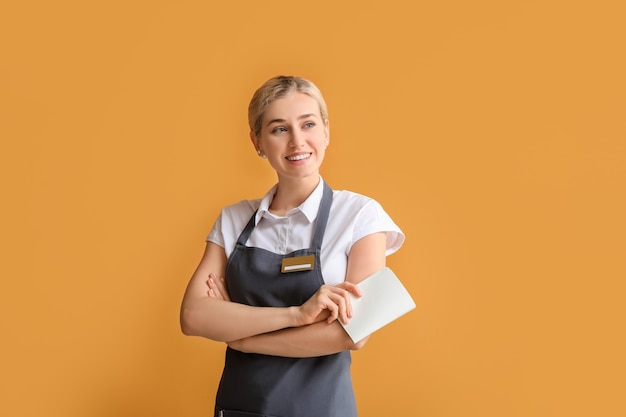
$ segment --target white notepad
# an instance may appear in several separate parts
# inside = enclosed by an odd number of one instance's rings
[[[358,284],[362,294],[360,298],[351,295],[353,314],[347,325],[340,322],[350,337],[355,343],[402,316],[416,307],[415,303],[406,289],[390,268],[386,267],[370,276]]]

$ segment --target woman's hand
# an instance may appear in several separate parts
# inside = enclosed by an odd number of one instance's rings
[[[206,283],[208,287],[208,294],[210,298],[214,298],[219,299],[226,301],[231,301],[225,284],[225,280],[222,276],[218,279],[214,273],[210,273]]]
[[[329,323],[331,323],[339,318],[345,325],[352,316],[352,307],[350,299],[350,293],[360,298],[361,294],[359,288],[354,284],[347,281],[334,286],[326,285],[321,286],[317,292],[298,308],[299,318],[300,325],[306,325],[325,320]]]

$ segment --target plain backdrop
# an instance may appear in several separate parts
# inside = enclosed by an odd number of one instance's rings
[[[324,91],[330,111],[331,140],[322,174],[335,189],[349,189],[377,199],[407,235],[406,245],[387,261],[413,295],[418,308],[375,334],[363,351],[353,354],[353,372],[360,416],[488,417],[625,416],[624,310],[626,179],[626,11],[621,0],[569,1],[284,1],[4,1],[0,6],[0,229],[0,416],[99,417],[210,416],[223,361],[224,344],[181,335],[177,314],[185,286],[203,252],[204,240],[222,206],[247,198],[259,198],[276,181],[273,172],[249,143],[246,115],[248,101],[259,84],[278,73],[311,78]]]

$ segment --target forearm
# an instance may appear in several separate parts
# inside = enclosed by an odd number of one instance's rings
[[[295,307],[284,308],[264,307],[254,307],[242,304],[205,297],[186,301],[181,308],[181,327],[184,334],[204,337],[214,340],[227,342],[298,325],[297,318],[297,311]]]
[[[333,354],[345,350],[354,350],[359,349],[365,344],[365,340],[355,344],[337,321],[330,323],[324,321],[301,327],[285,329],[269,333],[261,334],[236,341],[229,345],[233,348],[244,352],[289,357],[313,357]]]

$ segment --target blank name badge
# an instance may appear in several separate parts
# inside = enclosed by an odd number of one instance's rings
[[[282,262],[281,271],[283,273],[302,271],[310,270],[314,269],[315,265],[315,255],[306,255],[308,256],[291,257],[287,258],[283,258]]]

